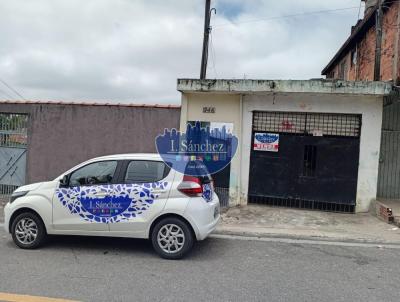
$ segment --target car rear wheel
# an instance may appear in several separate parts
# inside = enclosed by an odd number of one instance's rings
[[[191,250],[194,242],[194,237],[190,228],[187,223],[182,220],[178,218],[173,217],[169,217],[163,219],[157,223],[153,229],[151,236],[152,243],[155,250],[162,258],[169,259],[180,259]]]
[[[33,213],[29,212],[24,213],[20,214],[13,220],[11,228],[12,237],[15,244],[19,247],[25,249],[34,249],[38,247],[43,243],[46,236],[46,232],[45,227],[42,221],[39,216]]]

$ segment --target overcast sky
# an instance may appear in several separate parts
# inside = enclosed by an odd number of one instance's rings
[[[180,104],[180,95],[176,90],[176,78],[199,78],[203,30],[204,0],[12,0],[0,0],[0,78],[12,86],[26,99],[37,100],[97,101],[176,104]],[[349,35],[351,26],[356,23],[361,0],[212,0],[213,5],[218,11],[212,18],[212,47],[209,59],[208,78],[306,79],[321,77],[320,72]],[[342,8],[353,8],[345,10],[260,21],[256,20],[287,15]],[[0,82],[0,99],[19,98]]]

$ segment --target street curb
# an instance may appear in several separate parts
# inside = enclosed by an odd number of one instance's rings
[[[376,240],[361,238],[345,238],[335,237],[321,236],[309,235],[311,236],[303,235],[293,235],[285,234],[267,233],[247,232],[243,231],[223,230],[216,230],[211,234],[215,235],[219,235],[236,236],[242,237],[265,238],[276,238],[280,239],[301,240],[308,240],[317,241],[332,242],[355,243],[363,243],[380,245],[385,244],[400,246],[400,242],[393,242],[382,240]]]

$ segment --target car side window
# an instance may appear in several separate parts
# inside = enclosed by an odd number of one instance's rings
[[[95,185],[98,184],[105,184],[109,183],[113,180],[115,173],[117,165],[117,161],[104,161],[100,162],[97,162],[89,164],[73,172],[70,177],[69,181],[69,185],[72,186]]]
[[[154,161],[137,160],[135,161],[131,161],[128,165],[125,177],[125,183],[147,183],[156,182],[161,180],[167,176],[170,170],[170,169],[164,162]]]

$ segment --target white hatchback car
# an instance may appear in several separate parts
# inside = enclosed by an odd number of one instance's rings
[[[195,240],[203,240],[215,229],[220,217],[219,200],[214,191],[211,177],[203,170],[200,177],[185,175],[172,169],[157,154],[127,154],[101,157],[87,161],[66,172],[52,181],[32,184],[20,187],[13,193],[9,202],[5,207],[5,230],[11,234],[15,244],[21,248],[30,249],[38,247],[44,240],[47,234],[62,235],[106,236],[116,237],[149,238],[156,252],[162,257],[169,259],[178,259],[184,256],[192,247]],[[205,169],[204,165],[198,165],[194,169]]]

